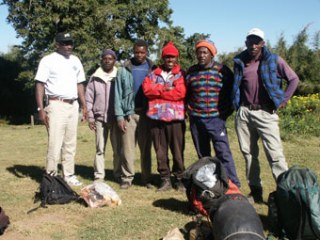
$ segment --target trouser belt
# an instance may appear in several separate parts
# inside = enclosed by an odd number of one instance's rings
[[[58,97],[50,97],[48,98],[50,102],[51,100],[54,101],[59,101],[64,102],[69,104],[73,104],[77,99],[66,99]]]
[[[258,110],[262,110],[272,114],[275,111],[271,106],[267,105],[251,104],[247,105],[242,105],[248,108],[250,110],[256,111]]]

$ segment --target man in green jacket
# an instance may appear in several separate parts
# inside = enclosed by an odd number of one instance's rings
[[[147,106],[147,100],[143,93],[141,85],[147,74],[151,72],[154,66],[151,60],[147,58],[148,50],[148,46],[146,42],[142,40],[137,40],[134,45],[133,49],[134,57],[124,63],[123,67],[120,68],[118,72],[115,84],[115,113],[119,127],[122,132],[122,137],[123,155],[121,158],[120,163],[122,174],[121,173],[120,185],[121,189],[127,189],[131,186],[135,173],[134,165],[135,155],[135,144],[138,143],[140,151],[142,182],[147,188],[152,188],[151,181],[151,148],[152,144],[148,121],[146,116]]]

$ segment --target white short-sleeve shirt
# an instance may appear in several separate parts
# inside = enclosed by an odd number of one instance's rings
[[[67,99],[75,99],[78,97],[77,88],[77,84],[82,82],[86,80],[83,67],[78,57],[71,55],[67,58],[60,54],[56,52],[54,52],[42,58],[39,65],[36,75],[35,80],[45,83],[45,94],[52,96],[59,97]]]

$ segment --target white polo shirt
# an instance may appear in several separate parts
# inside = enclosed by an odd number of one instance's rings
[[[45,83],[45,94],[52,96],[59,97],[67,99],[74,99],[78,98],[77,84],[82,82],[86,80],[83,67],[78,57],[71,55],[67,58],[60,54],[56,52],[54,52],[42,58],[39,64],[35,80]]]

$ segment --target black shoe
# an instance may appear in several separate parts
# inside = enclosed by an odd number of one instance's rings
[[[130,187],[130,183],[128,182],[124,182],[126,181],[120,183],[120,189],[126,190]]]
[[[172,187],[170,179],[163,179],[161,184],[159,188],[158,187],[157,192],[159,192],[168,191],[172,189]]]
[[[252,186],[250,186],[251,191],[247,197],[249,201],[249,202],[254,203],[260,204],[263,203],[263,191],[262,187]]]
[[[177,180],[175,184],[175,188],[177,191],[185,193],[186,191],[186,189],[184,185],[181,181],[182,180]]]

